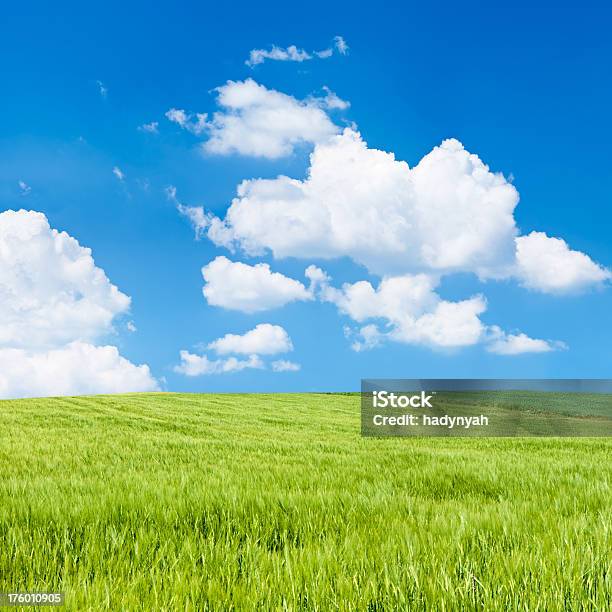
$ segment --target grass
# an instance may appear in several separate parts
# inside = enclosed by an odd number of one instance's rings
[[[0,401],[0,591],[65,591],[67,610],[354,610],[376,612],[384,610],[612,610],[612,440],[603,438],[449,438],[369,439],[359,437],[359,396],[344,395],[220,395],[146,394],[135,395]]]

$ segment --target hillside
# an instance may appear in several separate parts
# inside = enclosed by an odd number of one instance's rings
[[[375,610],[434,609],[612,609],[612,508],[612,439],[595,438],[533,439],[457,438],[364,439],[359,436],[359,397],[354,395],[297,394],[245,395],[139,394],[135,395],[0,401],[0,590],[65,590],[67,610],[283,610]]]

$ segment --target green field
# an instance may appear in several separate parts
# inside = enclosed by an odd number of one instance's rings
[[[366,610],[612,610],[612,438],[360,438],[360,396],[350,395],[220,395],[142,394],[138,395],[0,401],[0,591],[65,591],[67,610]]]

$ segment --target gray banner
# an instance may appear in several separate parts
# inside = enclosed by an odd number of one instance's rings
[[[578,379],[546,379],[534,380],[494,379],[362,379],[361,384],[361,435],[378,437],[399,436],[465,436],[488,437],[553,436],[598,437],[612,436],[612,380]]]

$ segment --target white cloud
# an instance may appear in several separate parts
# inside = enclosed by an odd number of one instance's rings
[[[181,363],[174,368],[175,372],[191,377],[203,375],[227,373],[240,371],[246,369],[261,369],[265,367],[260,358],[256,355],[251,355],[244,360],[233,357],[222,359],[211,360],[205,355],[197,355],[184,350],[180,352]]]
[[[108,89],[104,84],[104,83],[99,80],[96,81],[96,82],[100,96],[103,98],[107,98],[108,93]]]
[[[111,284],[104,271],[95,265],[90,249],[83,247],[68,234],[51,228],[45,215],[39,212],[9,210],[0,214],[0,397],[155,390],[158,385],[146,366],[136,366],[120,356],[116,348],[111,346],[94,347],[90,342],[113,331],[112,322],[115,317],[128,311],[131,299]]]
[[[525,236],[521,236],[516,239],[517,251],[517,276],[522,284],[528,288],[547,293],[574,293],[582,291],[592,286],[598,286],[612,278],[612,272],[598,264],[585,254],[579,251],[571,250],[564,240],[547,236],[544,232],[534,232]]]
[[[254,49],[250,51],[249,59],[244,63],[251,67],[264,63],[267,59],[279,61],[288,61],[301,62],[312,59],[312,55],[302,49],[298,49],[295,45],[291,45],[286,48],[272,46],[270,50],[260,49]]]
[[[187,113],[185,110],[173,108],[165,113],[166,118],[172,122],[177,124],[182,128],[196,135],[202,134],[209,126],[206,113]]]
[[[260,324],[253,329],[242,335],[228,334],[208,344],[206,348],[215,352],[222,357],[212,359],[206,355],[198,355],[185,350],[180,351],[181,363],[173,368],[175,372],[188,376],[194,376],[218,374],[241,371],[247,369],[265,369],[266,365],[259,355],[272,355],[292,351],[293,345],[286,331],[278,325]],[[271,367],[273,372],[294,371],[300,369],[300,365],[284,360],[278,360],[271,363]],[[233,355],[246,355],[246,358],[239,358]]]
[[[359,352],[378,347],[384,341],[384,336],[375,324],[368,324],[357,330],[354,330],[348,326],[344,326],[344,332],[347,339],[355,338],[351,345],[352,350]]]
[[[335,36],[334,41],[335,47],[338,51],[339,53],[343,55],[347,55],[348,53],[349,48],[346,42],[342,36]]]
[[[137,331],[137,328],[133,321],[128,321],[126,325],[127,330],[133,333]]]
[[[327,48],[320,51],[313,52],[318,58],[322,59],[326,59],[332,56],[334,51],[333,48]]]
[[[177,197],[177,191],[175,186],[169,185],[165,190],[167,198],[175,204],[177,209],[181,215],[185,216],[190,221],[195,233],[195,239],[198,240],[205,234],[205,231],[210,222],[209,218],[206,214],[202,206],[188,206],[181,203]]]
[[[158,134],[159,132],[159,128],[158,130],[159,123],[156,121],[152,121],[152,122],[144,124],[138,127],[138,130],[144,132],[154,134]]]
[[[120,355],[115,346],[96,346],[80,342],[73,342],[65,346],[42,351],[16,348],[0,348],[0,398],[7,398],[75,395],[145,391],[157,391],[159,388],[147,365],[135,365]]]
[[[21,195],[24,196],[28,195],[31,191],[31,187],[24,181],[19,179],[18,184]]]
[[[267,60],[280,61],[302,62],[311,60],[315,58],[324,59],[330,58],[334,53],[335,49],[340,55],[347,55],[349,47],[341,36],[335,36],[333,43],[333,47],[326,48],[319,51],[308,52],[299,48],[295,45],[290,45],[285,48],[274,45],[269,49],[254,49],[250,51],[249,57],[245,62],[246,65],[252,68],[263,63]]]
[[[112,171],[116,178],[120,181],[124,181],[125,177],[124,173],[118,166],[114,166],[112,170]]]
[[[507,335],[497,326],[486,326],[479,317],[486,311],[487,304],[483,296],[475,295],[468,299],[455,302],[442,299],[435,291],[438,282],[436,278],[422,274],[383,278],[376,289],[367,281],[344,284],[341,289],[331,286],[327,274],[311,265],[306,272],[321,300],[335,304],[339,311],[359,323],[376,320],[380,323],[370,323],[357,330],[345,327],[345,336],[352,341],[351,347],[355,352],[378,347],[386,340],[415,345],[424,345],[435,348],[458,348],[483,343],[489,351],[508,354],[540,350],[551,350],[562,347],[562,343],[531,339],[524,334]]]
[[[318,102],[311,98],[301,101],[289,95],[267,88],[251,79],[243,81],[228,81],[226,85],[217,88],[219,105],[225,110],[216,112],[207,127],[209,138],[203,145],[208,153],[225,155],[234,153],[274,159],[291,154],[296,146],[305,143],[316,143],[324,141],[339,131],[331,121]]]
[[[393,275],[421,270],[431,272],[474,271],[482,276],[497,275],[513,264],[516,229],[512,212],[518,201],[518,192],[501,175],[492,173],[478,157],[467,152],[457,140],[448,140],[428,154],[411,170],[406,162],[396,161],[392,154],[369,148],[357,132],[346,128],[343,133],[317,145],[312,154],[308,177],[303,181],[281,176],[275,179],[244,180],[223,221],[212,217],[208,235],[219,246],[240,247],[249,254],[256,255],[270,249],[275,257],[328,258],[347,256],[375,273]]]
[[[369,281],[360,281],[353,284],[347,283],[340,290],[324,283],[319,290],[320,299],[335,304],[342,313],[359,323],[375,319],[381,319],[386,329],[382,332],[377,325],[372,324],[361,327],[352,346],[355,351],[378,346],[384,338],[398,342],[448,348],[473,345],[481,341],[485,328],[479,317],[486,309],[486,303],[482,295],[458,302],[450,302],[442,299],[434,290],[438,282],[434,278],[421,274],[383,278],[376,290]]]
[[[207,348],[221,354],[271,355],[293,351],[293,346],[291,340],[285,329],[280,326],[266,323],[259,324],[253,329],[242,335],[232,334],[228,334],[210,343]]]
[[[490,352],[502,355],[515,355],[527,353],[540,353],[566,349],[567,345],[563,342],[538,339],[531,338],[524,333],[514,334],[507,334],[502,331],[496,326],[492,326],[490,330],[491,337],[491,341],[487,349]]]
[[[271,365],[274,372],[278,372],[299,371],[302,367],[297,363],[286,360],[276,360],[278,361],[273,361]]]
[[[350,103],[342,99],[334,92],[328,87],[324,85],[323,89],[325,93],[325,96],[321,98],[313,98],[319,101],[322,106],[330,110],[345,110],[350,107]]]
[[[479,317],[486,309],[486,301],[483,296],[476,296],[457,302],[451,302],[444,300],[439,301],[431,312],[426,313],[413,320],[409,318],[402,320],[397,328],[389,336],[394,340],[402,342],[428,345],[434,347],[448,348],[470,346],[481,341],[485,328]]]
[[[260,255],[269,250],[277,258],[334,258],[346,256],[382,277],[422,272],[438,275],[473,271],[480,279],[517,277],[526,287],[554,293],[577,291],[611,278],[611,273],[581,252],[570,250],[565,242],[537,232],[519,237],[513,213],[519,199],[518,191],[500,174],[493,173],[476,155],[471,154],[456,140],[447,140],[430,152],[412,169],[389,153],[369,148],[354,129],[345,129],[343,133],[315,145],[307,178],[303,181],[283,176],[272,179],[243,180],[223,220],[210,215],[207,235],[216,244],[233,250],[240,248],[249,255]]]
[[[280,307],[293,301],[313,299],[311,295],[303,284],[293,279],[276,272],[272,272],[268,264],[260,263],[252,266],[241,262],[234,262],[223,256],[219,256],[202,268],[202,274],[205,282],[203,293],[208,303],[213,306],[250,313],[258,312]]]
[[[178,203],[177,208],[180,214],[188,218],[195,232],[195,237],[197,241],[204,235],[205,231],[209,224],[209,221],[202,206],[186,206]]]
[[[121,292],[109,280],[103,271],[95,265],[90,249],[80,246],[78,242],[66,233],[51,229],[44,214],[26,210],[14,211],[10,210],[0,214],[0,333],[0,346],[33,347],[53,346],[74,340],[90,341],[112,330],[111,322],[114,317],[128,311],[131,299]]]

